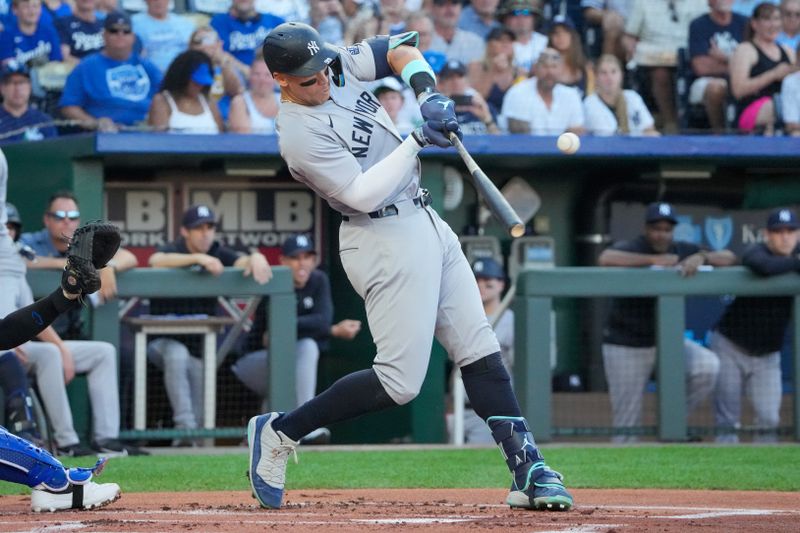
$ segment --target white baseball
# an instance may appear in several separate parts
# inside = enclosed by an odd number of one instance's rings
[[[571,132],[565,132],[560,135],[557,140],[557,146],[560,151],[565,154],[573,154],[579,150],[580,146],[580,141],[579,137],[575,134]]]

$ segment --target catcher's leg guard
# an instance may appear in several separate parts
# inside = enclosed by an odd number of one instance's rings
[[[511,489],[506,501],[512,507],[545,510],[569,510],[573,504],[573,499],[562,483],[562,476],[545,465],[544,459],[535,445],[532,433],[528,429],[525,419],[521,417],[498,417],[488,417],[487,422],[512,474],[513,478]]]
[[[68,472],[60,462],[47,452],[25,440],[9,433],[5,428],[0,427],[0,479],[29,486],[33,488],[44,487],[53,490],[60,490],[65,488],[70,480],[68,476]],[[76,469],[76,477],[79,481],[85,474],[77,471],[86,469]],[[87,477],[91,479],[91,469]]]

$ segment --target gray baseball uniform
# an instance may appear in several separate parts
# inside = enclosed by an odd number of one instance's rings
[[[426,374],[433,335],[439,340],[459,368],[501,350],[484,313],[473,274],[454,233],[435,211],[413,200],[419,197],[420,166],[418,162],[398,182],[394,189],[377,208],[394,205],[397,215],[374,218],[347,205],[341,198],[341,193],[357,176],[385,158],[401,144],[402,140],[390,118],[364,82],[374,80],[378,74],[372,48],[364,42],[340,52],[346,83],[343,88],[331,83],[331,98],[319,106],[304,106],[289,102],[282,103],[277,122],[281,152],[294,178],[306,184],[346,217],[340,228],[340,257],[348,278],[365,303],[370,329],[377,347],[373,368],[389,396],[399,404],[408,403],[419,391]]]

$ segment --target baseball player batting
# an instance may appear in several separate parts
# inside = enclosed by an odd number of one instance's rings
[[[302,436],[320,427],[409,402],[420,392],[428,365],[432,338],[437,338],[462,372],[464,385],[474,410],[488,425],[514,478],[507,503],[513,507],[567,511],[574,503],[559,474],[547,467],[521,412],[500,356],[500,347],[484,312],[472,271],[452,230],[429,205],[432,199],[420,185],[420,164],[416,155],[429,144],[450,148],[449,132],[461,136],[452,101],[435,91],[435,75],[417,48],[417,32],[372,38],[345,49],[326,44],[316,30],[302,23],[289,22],[275,27],[264,40],[263,56],[281,90],[282,102],[277,120],[280,150],[294,178],[310,187],[343,216],[340,231],[340,257],[351,284],[363,299],[377,351],[372,367],[345,376],[316,397],[289,413],[272,412],[253,417],[248,423],[249,477],[253,492],[263,507],[279,508],[283,499],[286,463]],[[425,123],[403,139],[365,82],[397,74],[416,92]]]

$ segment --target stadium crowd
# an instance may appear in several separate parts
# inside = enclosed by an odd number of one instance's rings
[[[800,83],[796,55],[800,39],[800,0],[410,0],[16,0],[0,3],[0,142],[31,140],[84,131],[158,131],[209,134],[224,132],[272,134],[281,95],[259,55],[261,42],[270,29],[289,19],[312,24],[329,43],[346,46],[375,34],[419,33],[419,47],[439,77],[440,91],[454,99],[466,134],[513,134],[556,135],[568,130],[581,135],[649,135],[687,133],[738,133],[800,136]],[[387,79],[375,82],[402,133],[421,120],[408,88]]]

